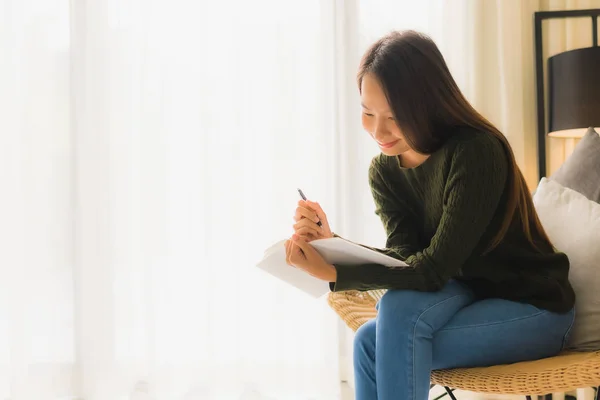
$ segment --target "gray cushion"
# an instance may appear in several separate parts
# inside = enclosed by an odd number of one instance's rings
[[[600,136],[592,127],[587,132],[576,146],[573,152],[561,166],[550,178],[563,186],[576,191],[582,194],[590,200],[600,203]]]

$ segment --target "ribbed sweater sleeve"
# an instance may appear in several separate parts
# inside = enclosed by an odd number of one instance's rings
[[[376,208],[375,213],[380,219],[387,235],[386,248],[379,251],[401,260],[405,260],[419,250],[418,239],[414,222],[410,220],[406,210],[406,205],[402,203],[401,198],[395,197],[387,182],[385,181],[383,171],[384,167],[381,163],[379,157],[375,157],[372,161],[369,170],[369,183]]]
[[[404,289],[424,291],[435,291],[441,289],[449,279],[459,274],[461,268],[480,241],[496,211],[505,188],[508,171],[508,159],[502,145],[496,138],[486,134],[459,143],[451,154],[451,166],[447,177],[433,177],[430,182],[444,185],[442,204],[443,208],[441,219],[434,235],[428,246],[410,255],[405,259],[410,267],[398,268],[373,264],[357,265],[335,265],[338,279],[331,290],[337,291],[350,290],[393,289]],[[401,229],[401,221],[394,212],[398,196],[392,196],[384,190],[385,186],[384,177],[375,175],[372,187],[379,188],[374,190],[375,202],[388,233],[388,245],[401,242],[400,238],[411,237]],[[433,171],[434,175],[441,171]],[[399,244],[398,249],[404,248]]]

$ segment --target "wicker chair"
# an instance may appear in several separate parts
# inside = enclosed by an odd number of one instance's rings
[[[452,390],[459,389],[474,392],[490,394],[512,394],[525,396],[529,399],[534,395],[545,395],[550,393],[565,392],[581,388],[600,386],[600,351],[594,352],[565,352],[553,357],[534,361],[487,367],[454,369],[433,371],[431,377],[432,386],[437,385],[443,386],[451,398],[455,399]],[[375,300],[366,293],[355,291],[328,293],[328,304],[341,317],[348,327],[355,331],[364,323],[376,316]],[[600,400],[600,388],[596,393],[596,399]]]

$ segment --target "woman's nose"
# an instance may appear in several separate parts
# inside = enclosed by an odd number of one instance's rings
[[[389,134],[389,133],[383,126],[379,125],[377,125],[374,130],[373,135],[374,139],[381,141],[381,140],[386,138]]]

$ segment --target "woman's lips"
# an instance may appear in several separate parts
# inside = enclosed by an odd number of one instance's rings
[[[378,142],[379,146],[382,148],[390,148],[394,146],[400,140],[396,140],[396,141],[386,143],[382,143]]]

